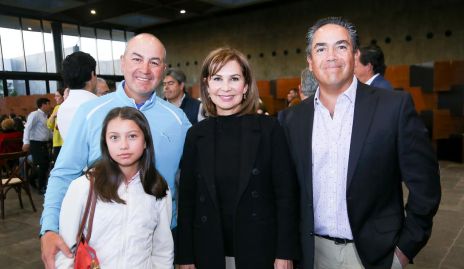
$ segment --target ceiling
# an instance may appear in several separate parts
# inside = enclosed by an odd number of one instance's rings
[[[268,5],[273,5],[289,1],[267,0],[195,0],[191,1],[183,0],[0,0],[0,13],[3,14],[64,22],[99,28],[113,28],[139,32],[174,23],[184,23],[190,20],[202,19],[219,14],[228,13],[240,12],[245,9],[258,8]],[[95,16],[90,13],[91,9],[96,11]],[[181,14],[181,10],[185,10],[185,14]]]

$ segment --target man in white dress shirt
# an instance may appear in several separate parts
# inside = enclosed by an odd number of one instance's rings
[[[44,194],[45,192],[47,180],[47,176],[50,160],[48,144],[51,138],[51,132],[47,126],[47,117],[51,110],[50,100],[46,98],[38,98],[36,102],[38,109],[30,113],[28,116],[23,135],[23,151],[30,151],[32,156],[33,162],[38,168],[37,174],[38,182],[38,190],[40,194]],[[31,178],[31,186],[36,187],[37,186]]]
[[[64,60],[62,66],[62,75],[64,83],[69,89],[69,95],[59,108],[57,116],[57,120],[58,128],[63,139],[65,141],[75,113],[81,104],[98,97],[95,93],[97,83],[97,79],[95,71],[96,69],[96,61],[90,54],[79,51],[67,56]]]
[[[355,57],[359,56],[357,31],[354,25],[338,17],[330,17],[317,21],[307,34],[307,61],[319,84],[316,93],[298,105],[281,112],[280,119],[285,131],[297,172],[300,189],[300,207],[301,221],[300,240],[302,247],[301,269],[350,268],[400,269],[406,266],[426,244],[431,234],[433,217],[437,211],[441,195],[438,164],[429,140],[427,130],[415,111],[411,96],[407,92],[380,90],[359,82],[354,75]],[[406,206],[403,203],[402,182],[408,189],[409,193]]]

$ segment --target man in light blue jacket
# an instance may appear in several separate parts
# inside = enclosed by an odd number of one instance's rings
[[[115,92],[85,103],[78,108],[67,138],[62,148],[54,168],[51,173],[45,199],[41,222],[41,236],[42,258],[47,269],[55,268],[54,257],[58,251],[63,251],[64,255],[73,256],[58,233],[60,209],[62,201],[71,181],[79,177],[87,167],[101,156],[99,136],[100,137],[103,119],[112,108],[125,106],[136,107],[145,115],[149,122],[154,142],[156,166],[158,170],[168,183],[174,200],[175,195],[174,180],[182,152],[185,136],[188,129],[191,125],[182,110],[156,96],[154,90],[161,83],[166,65],[165,63],[166,53],[164,46],[156,37],[150,34],[139,34],[131,39],[128,43],[125,51],[121,58],[121,69],[125,79]],[[176,212],[175,203],[173,202],[173,218],[172,228],[176,226]]]

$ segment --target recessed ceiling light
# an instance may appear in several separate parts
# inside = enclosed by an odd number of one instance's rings
[[[96,10],[92,9],[91,8],[90,12],[92,15],[96,15]]]
[[[30,27],[26,28],[30,31],[33,29]]]
[[[187,11],[183,9],[181,10],[180,11],[181,14],[185,14],[186,12]]]

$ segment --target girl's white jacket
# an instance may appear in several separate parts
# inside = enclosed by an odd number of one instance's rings
[[[89,245],[95,249],[102,269],[152,268],[161,269],[171,269],[173,265],[174,246],[170,227],[172,212],[172,200],[169,190],[167,196],[160,200],[153,196],[145,193],[138,174],[128,185],[122,184],[117,191],[119,195],[127,204],[111,203],[97,201],[93,224],[92,233]],[[88,196],[89,182],[85,175],[73,181],[66,194],[61,207],[59,231],[65,242],[70,248],[76,244],[76,236]],[[56,257],[56,268],[73,268],[73,259],[65,257],[60,251]]]

